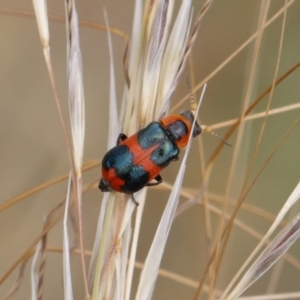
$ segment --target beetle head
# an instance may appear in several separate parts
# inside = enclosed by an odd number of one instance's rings
[[[201,133],[201,128],[198,124],[197,122],[196,122],[192,132],[191,133],[193,123],[194,121],[194,117],[191,111],[186,111],[178,115],[171,115],[164,118],[160,120],[160,123],[167,128],[168,131],[173,138],[176,143],[178,147],[182,148],[186,147],[187,144],[189,139],[190,134],[192,134],[192,137],[195,137]]]
[[[189,120],[191,124],[192,125],[194,121],[194,116],[191,111],[188,110],[180,114],[181,115]],[[196,120],[195,125],[193,129],[192,136],[193,138],[197,136],[201,133],[201,128],[197,122]]]
[[[98,186],[101,191],[104,192],[108,192],[112,190],[109,184],[106,180],[102,178],[100,181]]]

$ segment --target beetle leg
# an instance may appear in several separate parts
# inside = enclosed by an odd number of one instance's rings
[[[139,206],[139,204],[135,199],[132,193],[131,196],[131,197],[136,206]]]
[[[156,182],[151,182],[146,184],[146,186],[154,186],[159,184],[163,182],[163,181],[162,177],[158,174],[155,178],[154,176],[154,180],[158,181]]]
[[[177,156],[172,160],[177,161],[179,160],[179,156]]]
[[[127,137],[124,133],[120,133],[117,139],[117,145],[121,144],[119,143],[127,139]]]

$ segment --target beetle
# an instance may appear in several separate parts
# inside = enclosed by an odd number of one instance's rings
[[[179,159],[180,149],[186,147],[190,135],[192,131],[192,137],[198,136],[201,132],[201,128],[196,121],[193,130],[192,127],[194,120],[194,115],[189,110],[179,114],[168,116],[157,121],[152,122],[145,127],[141,129],[136,133],[129,137],[121,132],[117,140],[117,145],[107,152],[102,161],[102,178],[99,183],[99,189],[103,192],[115,191],[132,195],[133,201],[138,205],[132,194],[147,186],[152,186],[160,184],[163,180],[160,174],[162,170],[168,166],[173,161]]]

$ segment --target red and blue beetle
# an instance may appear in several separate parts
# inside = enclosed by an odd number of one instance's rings
[[[117,145],[107,152],[102,161],[102,179],[100,180],[99,187],[102,192],[115,191],[132,195],[146,186],[152,186],[160,184],[162,180],[160,173],[169,165],[171,161],[178,160],[180,149],[186,147],[191,133],[194,117],[191,111],[186,111],[180,114],[168,116],[156,122],[152,122],[144,128],[129,137],[122,133],[118,136]],[[191,137],[195,137],[201,133],[201,128],[196,121]]]

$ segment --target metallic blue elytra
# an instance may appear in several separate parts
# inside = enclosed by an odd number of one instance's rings
[[[141,166],[133,164],[134,156],[132,152],[130,152],[129,147],[125,145],[120,145],[113,148],[107,153],[103,159],[102,164],[102,168],[108,172],[111,170],[115,170],[115,174],[118,178],[124,182],[124,184],[122,187],[122,192],[127,193],[131,193],[131,190],[140,185],[143,184],[145,185],[149,180],[149,176],[148,172],[144,170]]]
[[[138,142],[143,150],[152,149],[150,156],[150,160],[156,165],[162,168],[164,168],[169,165],[170,162],[177,158],[180,151],[176,144],[174,142],[171,137],[162,126],[159,122],[152,122],[145,128],[139,131],[137,135]]]
[[[187,144],[190,136],[195,137],[201,133],[201,128],[196,122],[193,131],[192,128],[194,117],[191,111],[187,111],[181,114],[168,116],[162,119],[158,122],[153,122],[133,135],[128,138],[123,134],[120,134],[117,145],[108,152],[104,157],[102,163],[102,179],[100,180],[99,187],[103,192],[116,191],[129,194],[133,194],[146,186],[156,185],[162,182],[160,174],[163,169],[169,165],[171,161],[177,160],[180,152],[180,148],[184,148]]]

